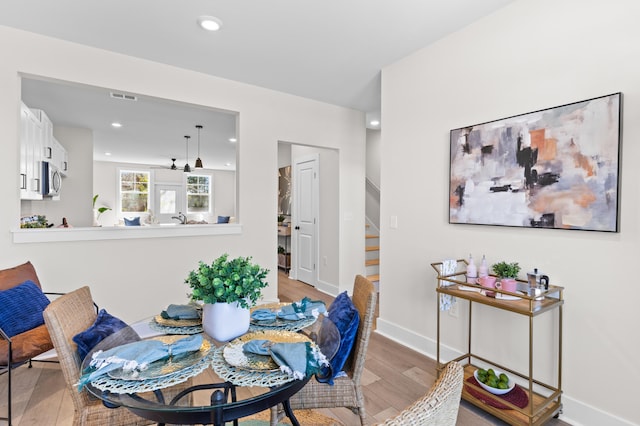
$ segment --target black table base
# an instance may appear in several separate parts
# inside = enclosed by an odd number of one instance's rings
[[[110,408],[124,407],[140,417],[156,422],[160,425],[169,424],[211,424],[215,426],[223,426],[228,422],[234,422],[234,426],[238,425],[238,419],[255,414],[282,403],[286,414],[293,426],[300,426],[289,404],[289,398],[305,386],[310,378],[306,378],[273,388],[270,392],[242,401],[237,401],[235,385],[228,382],[224,383],[205,384],[192,386],[182,391],[166,404],[161,391],[155,391],[157,401],[151,401],[134,394],[124,394],[116,396],[103,391],[102,396],[104,405]],[[211,406],[203,407],[195,407],[175,405],[184,397],[194,392],[209,389],[215,389],[211,396]],[[136,402],[128,404],[127,400]],[[120,403],[115,402],[118,398]]]

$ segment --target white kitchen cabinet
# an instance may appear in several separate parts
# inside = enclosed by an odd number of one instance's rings
[[[65,149],[59,142],[56,138],[52,136],[52,144],[51,162],[58,168],[62,175],[66,175],[68,167],[67,157],[67,153]]]
[[[21,102],[20,152],[20,193],[23,200],[43,200],[42,189],[42,162],[45,161],[56,167],[65,176],[68,169],[67,151],[53,136],[53,124],[44,111],[37,109],[31,109]]]
[[[69,168],[68,157],[68,153],[65,148],[61,145],[60,144],[61,151],[62,149],[60,156],[60,168],[59,166],[60,171],[63,176],[66,176]]]
[[[40,126],[42,133],[42,161],[52,162],[54,153],[53,140],[53,124],[49,118],[43,110],[35,109],[31,109],[32,112],[40,122]]]
[[[53,125],[46,113],[42,110],[36,109],[32,109],[32,111],[37,118],[39,118],[42,131],[43,143],[43,161],[47,161],[59,169],[64,176],[68,168],[67,159],[67,154],[65,149],[53,135]]]
[[[21,199],[28,200],[42,200],[42,175],[41,177],[42,170],[41,163],[44,151],[43,130],[39,117],[30,110],[26,105],[22,103],[21,107],[20,148],[20,178],[19,183]]]

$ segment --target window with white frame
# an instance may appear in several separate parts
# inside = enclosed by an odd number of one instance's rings
[[[187,213],[211,213],[211,209],[212,205],[211,201],[212,197],[212,177],[208,175],[201,175],[191,174],[187,176],[186,190],[187,198]]]
[[[150,175],[149,171],[133,170],[126,170],[122,169],[119,174],[120,191],[119,195],[120,207],[120,213],[124,214],[131,213],[143,213],[147,211],[149,206],[149,197]]]

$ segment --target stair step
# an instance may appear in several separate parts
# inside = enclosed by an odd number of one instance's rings
[[[376,245],[374,246],[367,246],[365,247],[365,251],[378,251],[380,248],[380,246]]]
[[[370,234],[366,234],[365,237],[367,239],[374,239],[379,238],[379,235]]]
[[[373,274],[375,275],[370,275],[366,277],[369,280],[373,282],[378,281],[380,281],[380,275],[378,274]]]
[[[365,261],[365,266],[368,266],[379,265],[380,263],[379,259],[370,259]]]

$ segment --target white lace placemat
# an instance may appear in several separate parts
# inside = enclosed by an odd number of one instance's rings
[[[189,335],[196,334],[204,332],[203,331],[202,325],[186,326],[168,326],[159,324],[152,319],[149,323],[149,328],[155,331],[165,334],[172,334]]]
[[[251,323],[249,328],[249,332],[253,332],[267,330],[272,330],[291,331],[296,332],[308,327],[312,325],[317,321],[317,317],[312,316],[296,321],[286,321],[282,320],[277,322],[272,325],[267,323],[263,324]]]
[[[279,370],[271,371],[266,371],[243,369],[230,366],[225,360],[223,354],[223,350],[224,346],[212,350],[213,356],[211,364],[214,371],[220,378],[237,386],[252,386],[269,387],[278,386],[289,382],[295,380],[287,374]]]
[[[212,349],[209,353],[193,365],[185,368],[172,374],[153,379],[139,380],[125,380],[112,378],[107,375],[102,376],[91,382],[92,386],[101,390],[120,394],[127,393],[134,393],[147,392],[165,388],[187,381],[188,379],[197,375],[209,367],[215,351]]]

